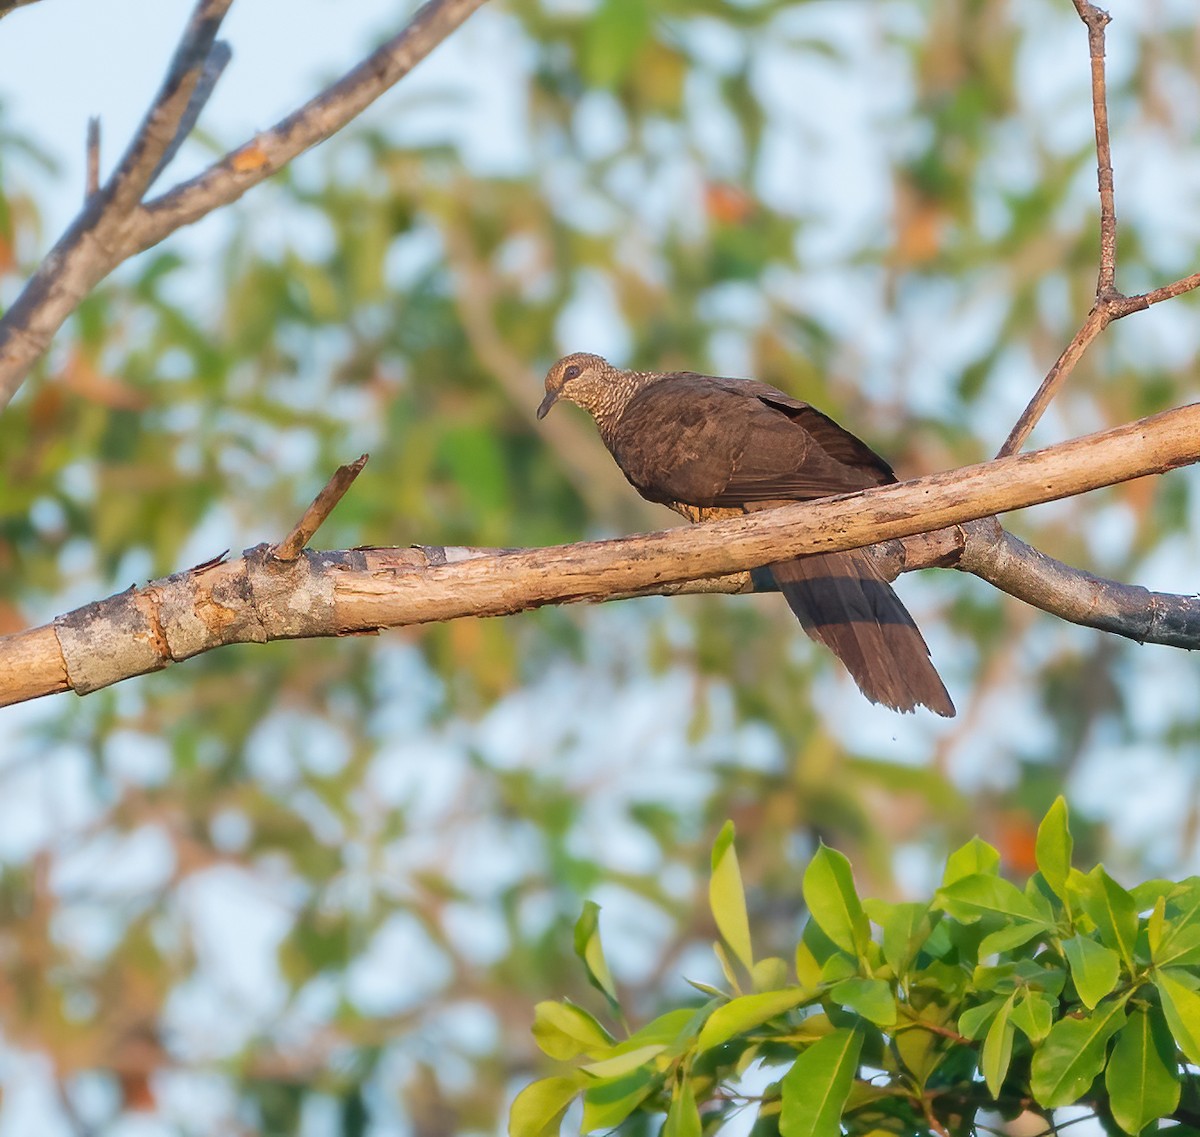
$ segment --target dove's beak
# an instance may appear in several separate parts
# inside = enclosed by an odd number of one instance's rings
[[[559,391],[549,391],[546,395],[537,409],[536,416],[538,420],[543,419],[557,400],[559,396]]]

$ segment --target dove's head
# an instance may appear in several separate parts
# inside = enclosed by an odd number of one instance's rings
[[[545,396],[537,411],[537,418],[542,419],[560,398],[574,403],[598,418],[622,408],[629,397],[627,377],[631,374],[613,366],[600,356],[590,353],[578,352],[563,357],[550,368],[545,379]]]

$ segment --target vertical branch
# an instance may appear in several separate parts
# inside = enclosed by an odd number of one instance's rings
[[[1112,17],[1088,0],[1071,0],[1088,30],[1093,116],[1096,143],[1101,235],[1096,301],[1083,324],[1047,374],[998,452],[998,458],[1014,454],[1020,449],[1090,344],[1113,320],[1147,304],[1143,302],[1136,305],[1117,290],[1115,284],[1117,223],[1108,116],[1105,64],[1105,29]]]
[[[1105,59],[1105,28],[1112,18],[1108,13],[1086,0],[1073,0],[1080,17],[1088,28],[1093,113],[1097,158],[1098,184],[1101,214],[1100,219],[1101,241],[1097,296],[1104,297],[1115,293],[1116,243],[1117,226],[1115,208],[1114,178],[1112,166],[1106,88]]]
[[[1011,455],[1019,450],[1089,345],[1115,320],[1200,287],[1200,272],[1143,294],[1128,296],[1117,289],[1115,281],[1117,225],[1108,113],[1105,65],[1105,30],[1112,17],[1088,0],[1071,0],[1088,30],[1092,97],[1100,207],[1100,260],[1095,301],[1085,320],[1046,376],[998,452],[998,457]]]

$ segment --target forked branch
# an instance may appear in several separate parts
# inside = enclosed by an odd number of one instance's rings
[[[1100,254],[1095,302],[1084,322],[1049,371],[998,452],[998,457],[1013,454],[1020,449],[1088,347],[1113,321],[1200,286],[1200,272],[1140,295],[1126,296],[1116,288],[1117,244],[1117,223],[1109,125],[1105,63],[1105,29],[1112,19],[1109,14],[1088,0],[1072,0],[1088,31],[1092,101],[1097,161],[1097,175],[1100,206]]]
[[[109,183],[92,196],[0,322],[0,411],[12,399],[26,375],[62,325],[90,290],[126,259],[157,244],[175,230],[236,199],[308,149],[336,132],[407,74],[486,0],[429,0],[404,28],[334,84],[269,130],[256,136],[195,178],[150,201],[142,202],[147,188],[189,128],[204,98],[206,69],[213,83],[220,68],[223,48],[213,49],[217,27],[232,0],[200,0],[155,102]]]

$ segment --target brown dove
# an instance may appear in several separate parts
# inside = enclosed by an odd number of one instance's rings
[[[593,353],[574,353],[553,364],[547,375],[539,419],[560,399],[575,403],[593,416],[603,441],[632,486],[646,499],[666,505],[694,522],[859,490],[897,481],[891,467],[865,444],[815,408],[764,383],[685,372],[659,373],[619,369]],[[916,624],[869,555],[860,550],[804,556],[773,563],[768,569],[808,636],[832,649],[869,700],[906,713],[920,705],[948,718],[956,713]]]

